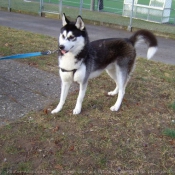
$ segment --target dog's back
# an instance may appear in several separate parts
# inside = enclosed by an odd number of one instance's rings
[[[125,63],[126,67],[128,64],[134,63],[135,57],[136,55],[135,50],[131,42],[128,42],[127,39],[119,39],[111,38],[109,39],[105,39],[94,41],[90,43],[92,48],[94,49],[95,55],[94,61],[95,63],[95,69],[103,69],[107,67],[110,64],[114,62],[119,65],[124,65]]]

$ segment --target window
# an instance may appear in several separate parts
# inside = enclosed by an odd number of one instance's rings
[[[145,5],[149,5],[150,0],[137,0],[137,4]]]

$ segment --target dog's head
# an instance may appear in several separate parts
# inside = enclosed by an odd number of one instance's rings
[[[81,17],[82,16],[78,16],[75,23],[74,22],[70,22],[66,17],[64,13],[62,17],[62,22],[63,28],[62,26],[59,38],[59,49],[61,54],[64,55],[69,52],[71,52],[75,55],[79,53],[83,48],[85,44],[86,31],[84,22],[83,21]]]

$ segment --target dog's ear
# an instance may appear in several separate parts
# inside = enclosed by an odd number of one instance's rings
[[[84,30],[85,26],[85,25],[81,17],[82,16],[78,16],[75,24],[76,27],[81,30]]]
[[[67,19],[65,14],[63,13],[62,19],[62,23],[63,27],[69,23],[69,20]]]

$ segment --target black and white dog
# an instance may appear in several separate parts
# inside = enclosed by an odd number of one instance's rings
[[[59,112],[62,108],[65,102],[68,92],[70,86],[72,82],[77,82],[80,86],[79,93],[76,104],[73,114],[79,114],[81,111],[83,99],[84,98],[89,78],[90,79],[99,76],[105,69],[111,78],[115,81],[116,85],[115,89],[107,94],[113,96],[119,94],[116,103],[111,107],[111,111],[118,111],[122,102],[125,93],[125,89],[131,73],[134,67],[136,55],[135,46],[137,44],[141,41],[144,41],[148,46],[147,58],[150,59],[154,55],[157,50],[157,41],[154,35],[150,32],[146,30],[140,30],[127,39],[115,38],[103,39],[90,42],[88,36],[84,23],[80,15],[77,17],[76,22],[70,22],[66,17],[64,13],[62,17],[62,22],[63,26],[59,37],[59,55],[58,60],[59,62],[60,74],[62,82],[61,93],[60,101],[58,105],[51,113],[53,114]]]

